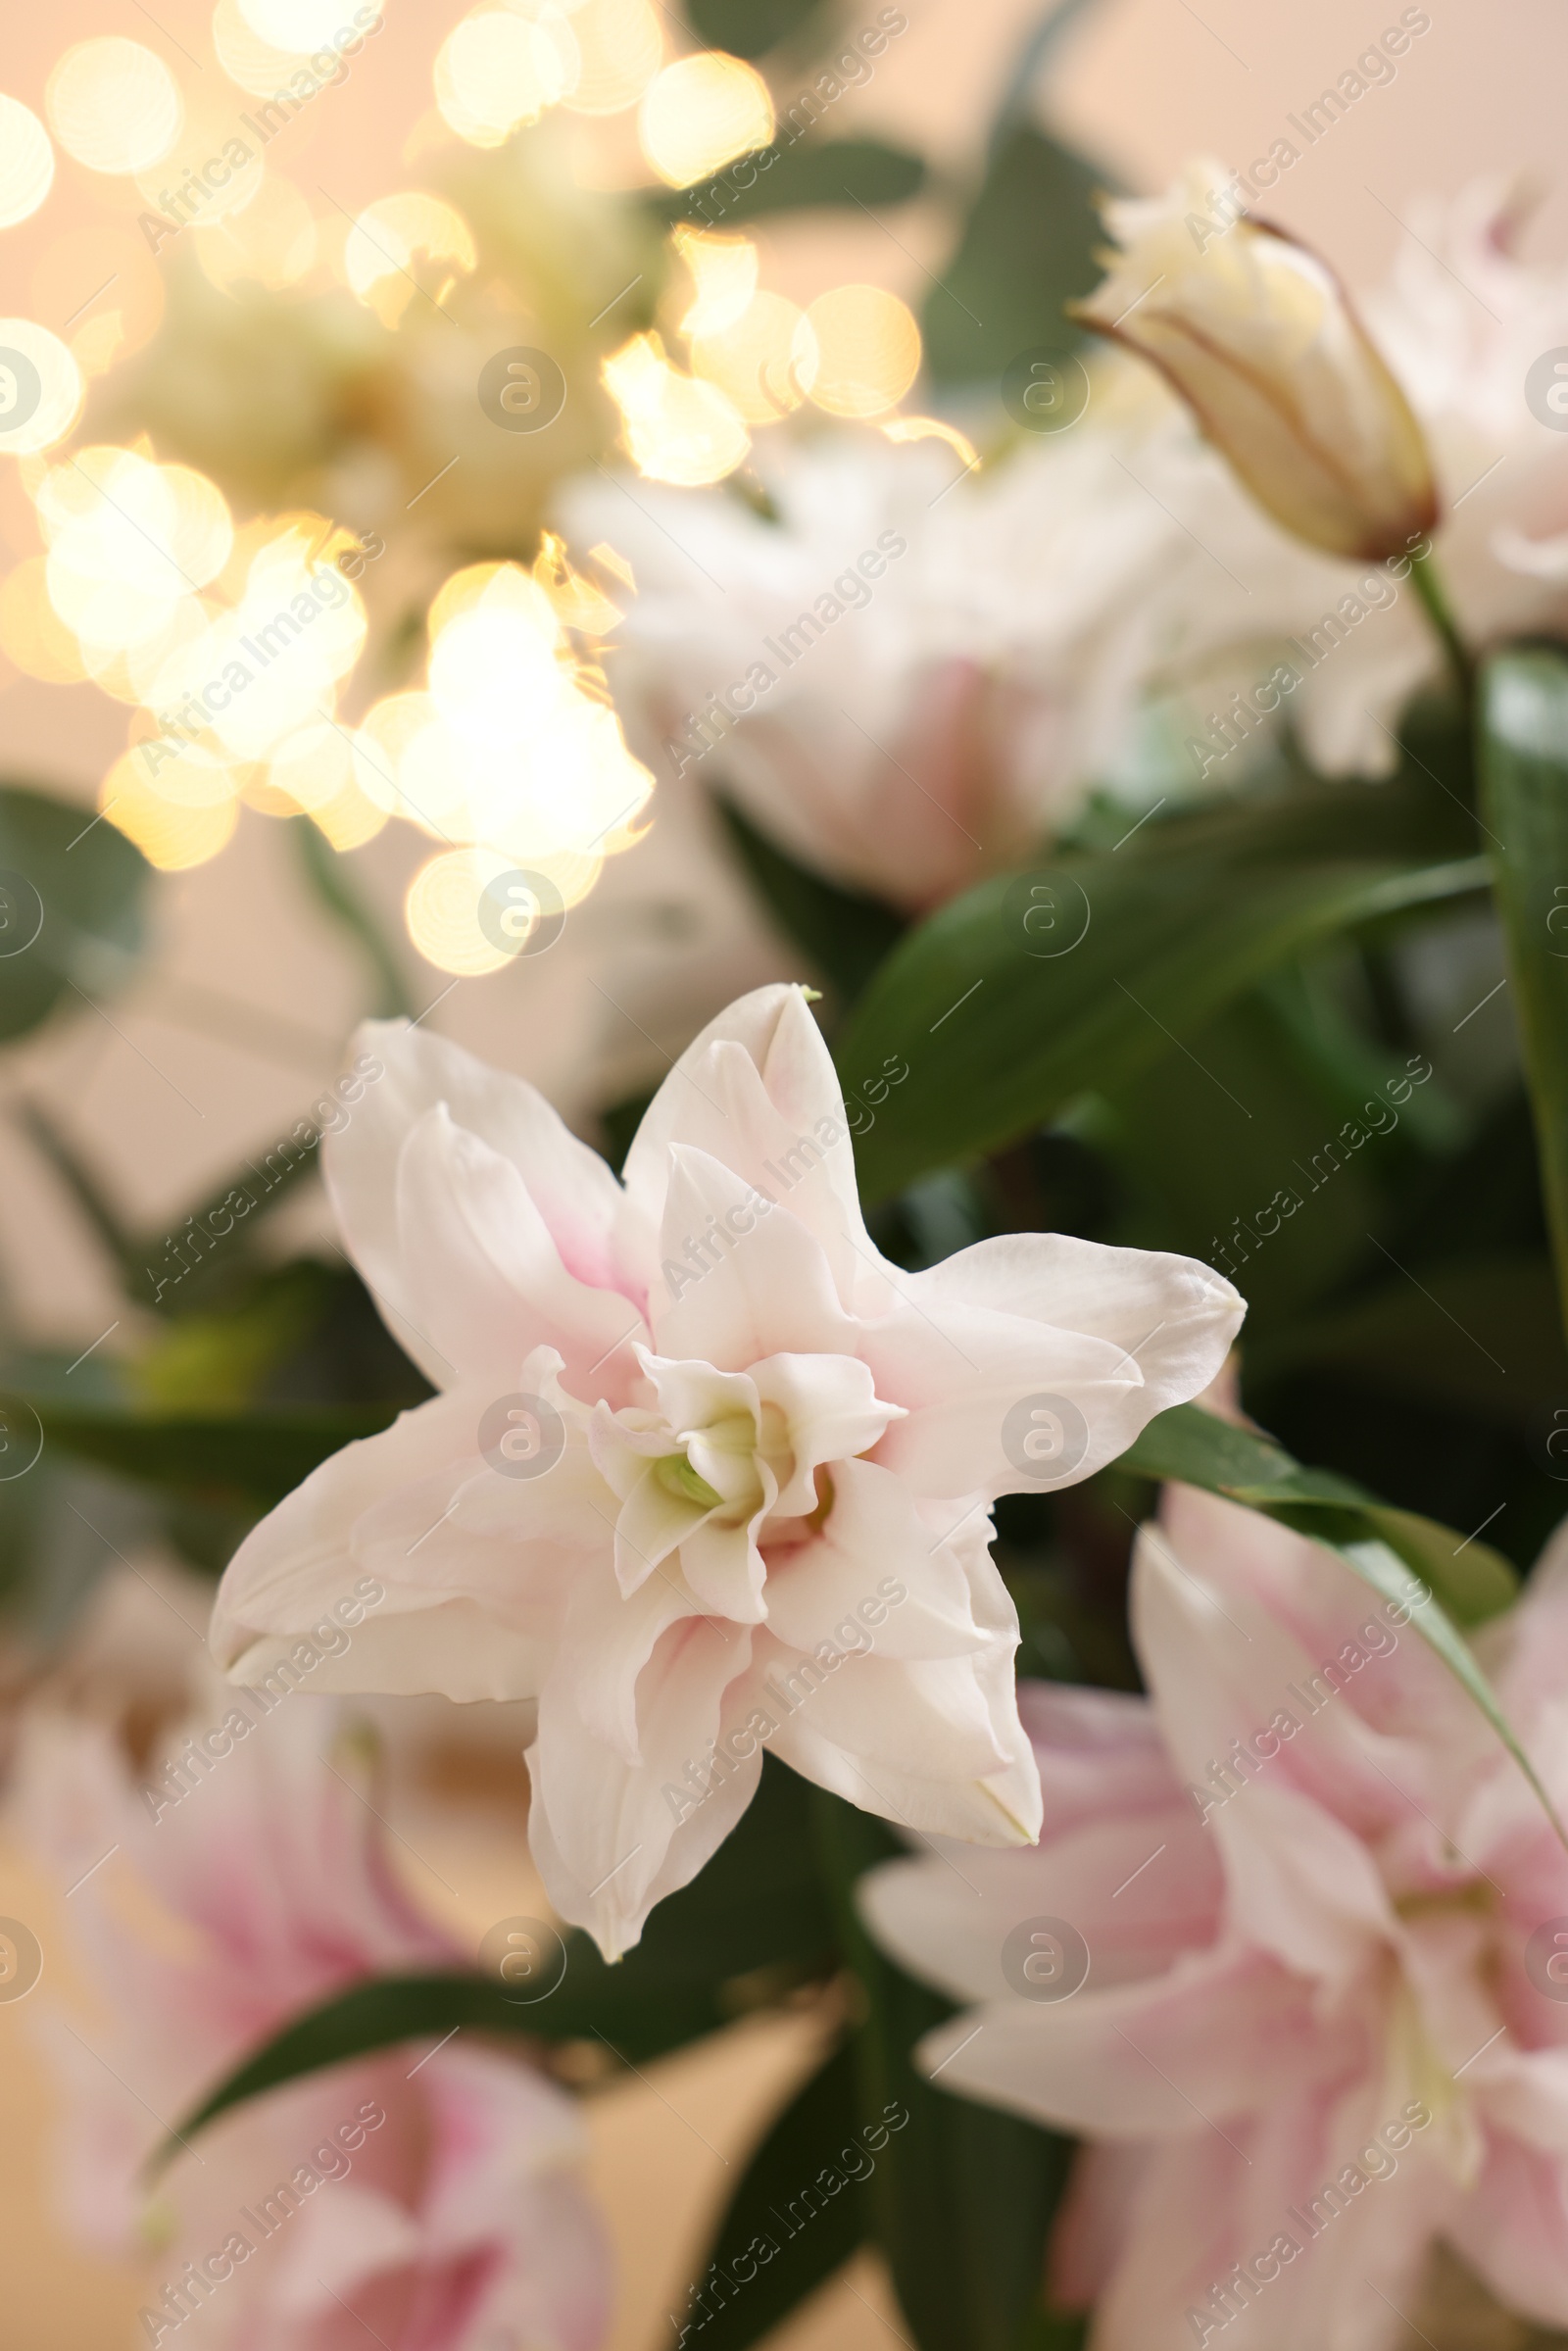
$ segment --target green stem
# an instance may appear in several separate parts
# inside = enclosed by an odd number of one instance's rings
[[[312,819],[305,815],[292,821],[304,873],[318,901],[354,940],[373,973],[376,984],[375,1013],[378,1017],[413,1016],[414,1007],[394,955],[368,906],[348,883],[341,870],[339,858]]]
[[[1429,544],[1425,551],[1412,559],[1410,577],[1431,625],[1442,646],[1462,707],[1468,711],[1474,693],[1474,667],[1472,657],[1458,629],[1446,587]]]

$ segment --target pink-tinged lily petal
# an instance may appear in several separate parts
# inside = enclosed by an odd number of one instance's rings
[[[1094,2351],[1168,2351],[1218,2336],[1248,2351],[1393,2351],[1433,2242],[1446,2235],[1506,2307],[1552,2327],[1568,2316],[1568,2002],[1550,1970],[1568,1979],[1568,1872],[1560,1846],[1503,1744],[1409,1623],[1423,1595],[1380,1600],[1336,1554],[1238,1505],[1174,1489],[1135,1551],[1131,1618],[1150,1701],[1035,1688],[1024,1694],[1048,1809],[1043,1844],[1027,1854],[919,1856],[871,1873],[859,1887],[863,1915],[896,1958],[970,2006],[921,2044],[921,2061],[947,2087],[1129,2151],[1130,2162],[1095,2155],[1064,2213],[1086,2241],[1057,2248],[1062,2287],[1095,2297]],[[1568,1795],[1560,1676],[1568,1548],[1559,1536],[1534,1588],[1477,1643],[1559,1809]],[[1006,1935],[1065,1921],[1089,1949],[1089,1978],[1069,1998],[1034,1998],[1010,1969]]]
[[[836,1651],[837,1662],[786,1648],[764,1634],[756,1643],[759,1665],[767,1669],[760,1695],[777,1722],[772,1750],[806,1776],[858,1806],[920,1836],[955,1837],[980,1846],[1030,1843],[1038,1827],[1038,1779],[1031,1762],[1008,1748],[1010,1703],[998,1705],[996,1690],[982,1679],[983,1658],[906,1662]]]
[[[1184,1958],[1164,1976],[1097,1992],[1092,1985],[1060,2001],[1008,2000],[983,2007],[973,2039],[974,2018],[961,2016],[925,2036],[918,2051],[922,2065],[988,2101],[1065,2130],[1111,2137],[1169,2137],[1253,2114],[1311,2078],[1319,2053],[1309,1985],[1266,1957],[1234,1942]]]
[[[827,1050],[799,988],[773,985],[740,1000],[700,1033],[662,1084],[627,1153],[624,1174],[628,1200],[652,1228],[664,1226],[674,1146],[698,1147],[741,1178],[742,1193],[772,1200],[788,1196],[793,1212],[826,1250],[847,1304],[852,1302],[859,1264],[881,1265],[861,1220],[843,1094]]]
[[[527,1528],[520,1495],[537,1514],[562,1504],[538,1529],[544,1566],[574,1557],[569,1533],[593,1539],[593,1520],[571,1510],[572,1454],[539,1481],[494,1481],[516,1515],[510,1541],[458,1522],[484,1473],[477,1435],[489,1393],[459,1390],[403,1414],[389,1430],[352,1445],[321,1465],[245,1540],[221,1583],[211,1638],[219,1662],[244,1683],[261,1684],[324,1627],[316,1654],[293,1659],[317,1690],[416,1693],[436,1689],[464,1699],[535,1696],[552,1643],[561,1589],[530,1593],[517,1546]],[[438,1531],[443,1537],[434,1561],[424,1556]]]
[[[1110,2260],[1098,2301],[1094,2337],[1097,2351],[1188,2351],[1213,2343],[1252,2351],[1381,2351],[1409,2340],[1402,2315],[1415,2307],[1432,2221],[1450,2200],[1422,2150],[1392,2158],[1374,2135],[1399,2110],[1361,2082],[1326,2076],[1305,2092],[1280,2103],[1278,2130],[1240,2119],[1221,2136],[1199,2124],[1185,2140],[1151,2143],[1121,2216],[1120,2244],[1105,2245],[1112,2216],[1101,2217],[1102,2256]],[[1348,2151],[1376,2145],[1375,2172],[1361,2170]]]
[[[1032,1396],[1061,1399],[1082,1419],[1062,1431],[1060,1451],[1049,1461],[1054,1483],[1075,1483],[1118,1456],[1156,1413],[1203,1389],[1221,1367],[1246,1306],[1230,1283],[1195,1261],[1153,1252],[1119,1250],[1061,1235],[1028,1235],[985,1240],[918,1275],[899,1277],[905,1307],[869,1330],[862,1351],[877,1377],[878,1391],[909,1405],[911,1417],[890,1430],[877,1457],[939,1494],[983,1484],[989,1493],[1029,1490],[1034,1480],[1007,1433],[1008,1415]]]
[[[682,1584],[655,1569],[631,1594],[596,1567],[575,1578],[565,1607],[562,1638],[553,1672],[569,1706],[576,1710],[586,1734],[605,1742],[627,1768],[634,1771],[645,1762],[637,1684],[660,1641],[676,1626],[704,1623]]]
[[[854,1353],[855,1326],[839,1303],[826,1254],[816,1240],[785,1205],[769,1210],[762,1227],[727,1247],[712,1247],[706,1268],[672,1283],[668,1269],[698,1261],[686,1247],[710,1221],[747,1207],[746,1187],[725,1165],[690,1146],[675,1146],[673,1151],[661,1243],[665,1270],[654,1293],[653,1315],[659,1352],[666,1357],[689,1357],[722,1366],[750,1365],[778,1353]]]
[[[781,1643],[809,1653],[822,1641],[901,1660],[969,1655],[987,1646],[990,1637],[973,1614],[967,1578],[956,1554],[921,1515],[917,1503],[898,1479],[868,1461],[839,1460],[833,1471],[832,1503],[818,1535],[777,1557],[766,1587],[767,1622]]]
[[[343,1126],[325,1137],[322,1152],[323,1176],[347,1246],[384,1310],[389,1310],[394,1334],[437,1386],[451,1385],[452,1370],[421,1339],[410,1282],[421,1260],[400,1221],[397,1197],[401,1154],[406,1141],[428,1112],[444,1104],[455,1126],[485,1144],[517,1170],[565,1274],[585,1288],[619,1291],[640,1311],[653,1259],[653,1226],[644,1223],[600,1156],[570,1134],[551,1105],[525,1081],[492,1069],[447,1040],[405,1022],[367,1022],[356,1035],[357,1070],[375,1068]],[[544,1334],[522,1334],[515,1354],[525,1354]]]
[[[921,1860],[893,1863],[871,1874],[861,1888],[862,1907],[880,1941],[909,1973],[962,2001],[1001,2001],[1018,1988],[1008,1974],[1004,1951],[1008,1935],[1034,1919],[1060,1919],[1081,1936],[1088,1950],[1090,1978],[1096,1986],[1142,1980],[1215,1939],[1223,1887],[1217,1857],[1188,1809],[1178,1806],[1060,1830],[1048,1806],[1047,1827],[1039,1846],[1026,1855],[952,1853],[941,1875]]]
[[[893,1421],[903,1416],[903,1407],[877,1397],[870,1367],[853,1357],[816,1355],[802,1357],[785,1353],[758,1362],[753,1374],[760,1402],[782,1414],[789,1429],[794,1475],[773,1505],[781,1517],[810,1516],[820,1501],[814,1471],[830,1462],[846,1463],[873,1447]]]
[[[566,1388],[582,1397],[628,1395],[637,1378],[636,1345],[647,1336],[641,1313],[618,1290],[592,1287],[566,1272],[548,1228],[516,1167],[478,1137],[456,1126],[444,1102],[425,1112],[402,1144],[397,1174],[396,1208],[402,1230],[421,1237],[408,1288],[410,1317],[450,1368],[440,1384],[447,1387],[488,1378],[502,1394],[514,1382],[524,1356],[541,1344],[561,1351]]]
[[[551,1899],[561,1915],[592,1932],[608,1957],[617,1957],[636,1940],[651,1904],[693,1878],[745,1809],[760,1772],[760,1750],[730,1773],[703,1802],[691,1793],[721,1732],[745,1713],[725,1697],[748,1675],[752,1635],[690,1615],[662,1635],[639,1676],[635,1698],[641,1762],[628,1765],[582,1717],[575,1689],[553,1678],[540,1700],[538,1739],[526,1755],[533,1786],[529,1844]]]
[[[1032,1740],[1054,1828],[1059,1833],[1080,1822],[1164,1810],[1180,1791],[1160,1732],[1147,1699],[1114,1691],[1031,1681],[1018,1686],[1019,1713]]]
[[[1240,1305],[1227,1286],[1183,1262],[1025,1236],[931,1276],[908,1277],[881,1259],[863,1231],[838,1080],[802,990],[760,990],[709,1026],[662,1086],[630,1151],[625,1194],[607,1171],[584,1175],[581,1151],[531,1094],[409,1031],[374,1032],[386,1068],[374,1110],[341,1132],[333,1184],[352,1241],[392,1320],[411,1314],[446,1362],[447,1396],[321,1469],[243,1544],[220,1587],[214,1641],[223,1665],[243,1682],[280,1673],[349,1569],[376,1592],[367,1624],[314,1686],[539,1700],[532,1834],[563,1906],[621,1950],[634,1941],[651,1903],[699,1866],[755,1785],[755,1744],[683,1798],[706,1746],[749,1720],[764,1664],[822,1688],[810,1706],[786,1704],[772,1743],[796,1769],[891,1819],[984,1845],[1032,1841],[1042,1822],[1039,1769],[1017,1710],[1017,1617],[990,1553],[992,1500],[1022,1482],[1004,1423],[1038,1388],[1070,1391],[1096,1429],[1075,1475],[1121,1446],[1152,1412],[1209,1378]],[[518,1455],[507,1439],[526,1406],[541,1442]]]
[[[1543,2151],[1531,2138],[1489,2130],[1478,2182],[1447,2228],[1457,2251],[1507,2307],[1553,2330],[1568,2327],[1568,2157]]]
[[[25,1727],[18,1779],[20,1822],[62,1888],[60,1973],[77,1986],[69,2020],[34,2009],[63,2076],[71,2225],[98,2248],[146,2262],[142,2339],[167,2343],[178,2327],[239,2351],[344,2351],[368,2332],[418,2351],[471,2351],[484,2340],[524,2339],[538,2351],[595,2351],[610,2317],[604,2235],[579,2180],[584,2139],[570,2101],[514,2057],[471,2046],[399,2052],[328,2069],[226,2114],[160,2180],[156,2230],[145,2230],[146,2161],[173,2118],[291,2017],[348,1986],[382,1975],[451,1969],[465,1956],[399,1889],[381,1846],[381,1806],[355,1783],[352,1752],[335,1744],[336,1710],[302,1697],[261,1713],[233,1690],[209,1691],[190,1723],[164,1734],[185,1758],[224,1723],[216,1758],[154,1813],[107,1736],[79,1722],[34,1720]],[[83,1879],[82,1838],[97,1840],[98,1868]]]

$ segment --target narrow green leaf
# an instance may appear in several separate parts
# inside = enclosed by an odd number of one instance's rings
[[[115,1411],[67,1404],[43,1394],[0,1396],[0,1412],[14,1414],[20,1427],[42,1423],[45,1443],[140,1482],[198,1495],[237,1494],[267,1509],[289,1494],[320,1463],[352,1440],[375,1434],[396,1416],[393,1405],[333,1406],[308,1410],[221,1414]]]
[[[1494,657],[1482,672],[1479,719],[1483,815],[1491,835],[1494,888],[1506,939],[1515,1016],[1523,1047],[1562,1312],[1568,1328],[1568,652],[1554,648],[1505,651]]]
[[[1304,1467],[1271,1438],[1215,1417],[1192,1403],[1157,1414],[1115,1466],[1156,1481],[1174,1480],[1241,1500],[1315,1535],[1320,1524],[1327,1542],[1384,1543],[1429,1585],[1446,1611],[1463,1626],[1481,1623],[1509,1605],[1518,1592],[1518,1578],[1509,1562],[1490,1547],[1413,1513],[1396,1508],[1338,1474]]]
[[[863,2166],[876,2160],[859,2136],[871,2121],[857,2107],[857,2073],[852,2050],[845,2043],[811,2076],[775,2120],[753,2155],[708,2248],[685,2309],[671,2313],[672,2325],[701,2334],[702,2351],[745,2351],[843,2266],[871,2232],[873,2216]]]
[[[1501,1557],[1419,1516],[1377,1501],[1334,1473],[1304,1469],[1271,1440],[1209,1415],[1195,1405],[1182,1405],[1156,1416],[1116,1466],[1158,1480],[1177,1480],[1258,1510],[1330,1548],[1384,1600],[1396,1601],[1479,1707],[1540,1799],[1566,1849],[1568,1834],[1459,1629],[1443,1604],[1446,1597],[1465,1622],[1476,1623],[1497,1612],[1517,1591],[1517,1578]],[[1428,1587],[1433,1595],[1411,1607],[1410,1570]]]
[[[22,1035],[36,1026],[62,1001],[79,1010],[123,984],[143,944],[142,901],[151,870],[137,850],[112,823],[90,816],[79,807],[16,784],[0,785],[0,1042]]]
[[[593,1947],[576,1935],[569,1937],[566,1976],[553,1995],[523,2004],[480,1975],[451,1973],[362,1982],[293,2021],[234,2070],[172,2130],[149,2163],[157,2174],[208,2125],[233,2106],[316,2072],[409,2040],[439,2039],[460,2030],[527,2040],[602,2038],[634,2063],[656,2057],[729,2021],[713,1986],[662,1987],[652,1993],[631,1976],[604,1982],[586,1958]]]
[[[757,59],[786,40],[794,40],[812,28],[812,21],[822,13],[823,0],[687,0],[686,16],[702,43],[750,60]]]
[[[687,220],[698,226],[726,226],[772,212],[812,207],[881,208],[905,203],[921,191],[927,173],[919,156],[874,138],[815,139],[802,136],[806,124],[791,125],[788,116],[772,145],[730,165],[712,179],[684,190],[648,192],[643,202],[664,220]]]
[[[1382,795],[1362,788],[1313,791],[1146,830],[1120,851],[1066,857],[1050,865],[986,881],[910,932],[878,972],[849,1019],[837,1050],[842,1076],[902,1057],[919,1081],[897,1092],[856,1143],[862,1195],[881,1198],[933,1168],[1002,1145],[1042,1124],[1083,1092],[1104,1092],[1138,1075],[1269,971],[1341,931],[1451,902],[1486,888],[1486,860],[1452,852],[1466,828],[1456,811],[1391,785]]]
[[[13,1113],[39,1154],[46,1160],[110,1256],[122,1271],[132,1262],[136,1245],[99,1178],[52,1115],[41,1103],[23,1098]]]
[[[846,1004],[855,1001],[907,927],[903,917],[881,901],[845,890],[801,866],[755,828],[731,802],[720,797],[715,803],[724,828],[748,877],[780,926],[830,982]]]

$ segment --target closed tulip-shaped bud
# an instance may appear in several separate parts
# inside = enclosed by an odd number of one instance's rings
[[[1329,555],[1374,561],[1403,553],[1438,517],[1437,490],[1425,438],[1399,386],[1371,342],[1337,275],[1314,253],[1242,210],[1220,167],[1200,162],[1161,199],[1112,201],[1104,215],[1118,245],[1106,279],[1072,315],[1159,367],[1247,488],[1283,526]]]

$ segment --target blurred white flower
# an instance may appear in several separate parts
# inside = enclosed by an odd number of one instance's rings
[[[692,772],[734,794],[748,815],[799,861],[914,909],[939,902],[1014,858],[1075,810],[1087,781],[1120,742],[1138,681],[1151,661],[1147,593],[1151,568],[1174,536],[1169,518],[1128,479],[1112,442],[1078,429],[1030,446],[967,481],[952,449],[926,441],[895,446],[866,431],[792,443],[773,435],[757,456],[778,520],[765,519],[732,488],[693,492],[582,479],[560,502],[574,546],[608,537],[631,559],[639,592],[607,667],[633,745],[659,775]]]

